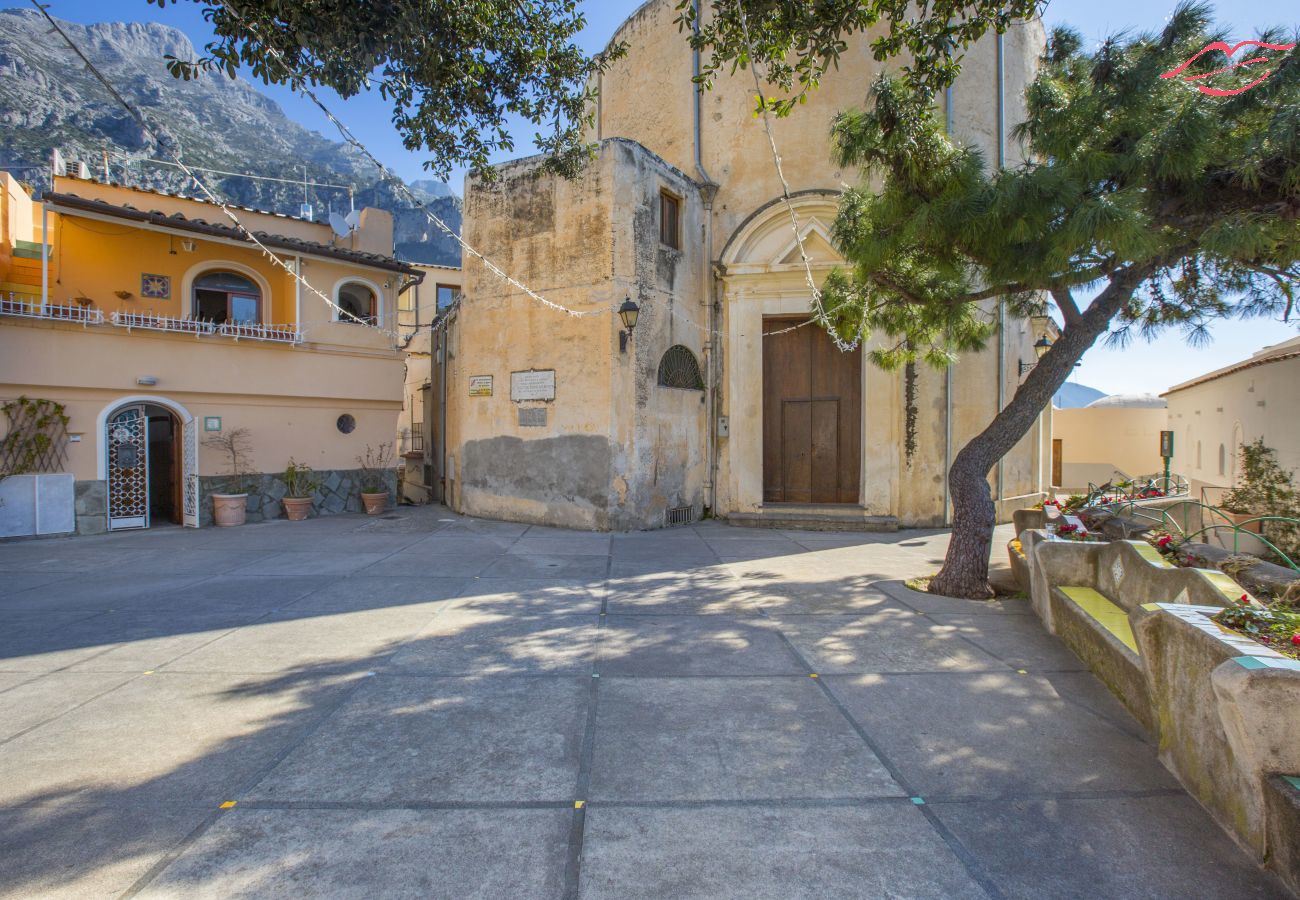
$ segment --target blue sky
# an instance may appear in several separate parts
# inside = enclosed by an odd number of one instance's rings
[[[1189,348],[1173,332],[1151,343],[1139,342],[1123,350],[1099,346],[1090,351],[1073,379],[1110,393],[1140,391],[1159,392],[1176,383],[1250,355],[1260,347],[1300,334],[1295,327],[1266,321],[1216,323],[1211,344],[1202,348]],[[1117,31],[1158,29],[1175,5],[1171,0],[1049,0],[1044,16],[1049,27],[1069,23],[1094,41]],[[143,0],[49,0],[50,12],[57,17],[85,23],[100,21],[160,21],[183,29],[200,48],[209,32],[197,4],[183,1],[162,9]],[[388,107],[376,97],[360,96],[345,102],[325,92],[326,101],[383,161],[406,179],[425,177],[419,155],[406,151],[390,124]],[[1260,28],[1276,24],[1295,26],[1300,20],[1296,5],[1288,0],[1256,0],[1247,11],[1227,2],[1216,3],[1221,20],[1244,38]],[[580,4],[588,20],[579,41],[590,52],[602,48],[625,17],[640,5],[641,0],[584,0]],[[284,88],[263,87],[293,119],[334,139],[337,134],[316,108]],[[532,153],[530,127],[517,130],[515,151],[503,155],[503,159]],[[452,175],[451,184],[460,194],[463,170]],[[26,3],[0,0],[0,7],[30,6]]]

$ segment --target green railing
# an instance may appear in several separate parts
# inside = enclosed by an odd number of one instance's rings
[[[1190,541],[1200,536],[1212,534],[1217,538],[1225,529],[1232,533],[1232,553],[1241,553],[1242,536],[1260,543],[1291,569],[1300,572],[1300,564],[1262,534],[1266,523],[1281,523],[1300,528],[1300,519],[1280,516],[1257,516],[1237,522],[1221,509],[1204,503],[1188,499],[1179,501],[1169,507],[1157,509],[1141,505],[1137,499],[1100,504],[1115,513],[1123,512],[1131,518],[1149,521],[1179,535],[1182,542]],[[1181,521],[1173,514],[1174,510],[1181,510]],[[1192,521],[1192,511],[1196,511],[1196,527]],[[1213,521],[1217,516],[1222,522]],[[1259,529],[1253,530],[1252,525]]]
[[[1119,502],[1134,502],[1146,500],[1157,500],[1190,495],[1190,486],[1188,480],[1184,477],[1175,473],[1166,474],[1162,472],[1137,478],[1131,478],[1119,471],[1115,474],[1123,476],[1123,480],[1108,482],[1104,485],[1088,484],[1088,492],[1084,507],[1109,504]]]

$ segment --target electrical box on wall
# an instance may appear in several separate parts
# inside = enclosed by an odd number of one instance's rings
[[[729,418],[725,416],[720,416],[717,420],[717,436],[721,438],[729,437]]]

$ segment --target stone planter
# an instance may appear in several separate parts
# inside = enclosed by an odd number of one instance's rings
[[[230,527],[244,524],[247,516],[247,501],[248,495],[244,493],[236,494],[228,494],[212,493],[215,524],[220,527]]]
[[[1300,872],[1293,867],[1300,858],[1300,833],[1282,834],[1269,823],[1270,776],[1292,776],[1300,772],[1300,717],[1293,712],[1300,708],[1300,662],[1285,658],[1269,648],[1219,626],[1210,619],[1218,608],[1159,603],[1143,605],[1134,630],[1145,666],[1151,700],[1159,725],[1160,758],[1225,828],[1233,832],[1267,864],[1276,869],[1282,860],[1290,860],[1279,874],[1293,886],[1300,886]],[[1280,839],[1289,842],[1286,848],[1275,846]]]
[[[387,508],[388,496],[388,492],[374,493],[361,492],[361,496],[366,514],[372,516],[378,515],[384,512]]]
[[[300,521],[306,519],[312,511],[313,501],[311,497],[294,497],[286,496],[280,500],[285,512],[286,518],[292,521]]]
[[[1013,511],[1012,515],[1015,531],[1017,537],[1027,530],[1037,530],[1045,528],[1047,523],[1047,517],[1045,511],[1041,508],[1035,509],[1026,508]]]
[[[1030,593],[1031,587],[1030,570],[1028,560],[1023,550],[1020,539],[1017,538],[1008,543],[1008,550],[1009,564],[1012,575],[1018,587],[1026,593]]]

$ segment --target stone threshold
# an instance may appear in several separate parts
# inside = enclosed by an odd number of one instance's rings
[[[727,515],[726,520],[729,524],[746,527],[819,531],[868,532],[896,532],[899,527],[897,518],[893,516],[870,515],[860,506],[840,504],[781,504],[766,504],[757,513],[735,512]]]

